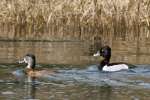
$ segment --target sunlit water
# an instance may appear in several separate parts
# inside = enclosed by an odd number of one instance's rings
[[[137,65],[137,67],[133,69],[110,73],[111,72],[103,72],[98,70],[97,67],[98,59],[91,56],[90,46],[88,43],[84,43],[79,41],[75,42],[34,42],[30,41],[22,42],[18,41],[14,42],[5,41],[1,41],[0,44],[0,100],[28,100],[26,99],[33,100],[149,100],[150,98],[150,65],[148,65],[149,60],[148,49],[144,49],[140,48],[141,51],[136,53],[136,49],[131,47],[125,48],[113,44],[113,48],[112,61],[120,61],[129,62],[133,64],[137,64],[139,63],[142,65]],[[20,65],[16,63],[16,62],[27,53],[32,53],[36,55],[37,61],[37,68],[50,70],[52,69],[57,71],[57,73],[50,75],[43,75],[42,77],[32,78],[28,76],[23,72],[25,65]]]

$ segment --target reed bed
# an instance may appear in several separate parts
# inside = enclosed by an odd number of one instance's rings
[[[150,30],[150,0],[1,0],[0,5],[0,39],[22,39],[45,40],[91,40],[96,37],[103,37],[103,39],[110,37],[113,41],[113,39],[120,38],[124,40],[133,40],[139,37],[145,38],[149,38]]]

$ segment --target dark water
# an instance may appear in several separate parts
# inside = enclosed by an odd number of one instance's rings
[[[138,53],[139,51],[133,47],[126,48],[121,46],[114,45],[112,46],[113,50],[112,61],[122,61],[129,62],[133,64],[141,63],[136,68],[113,73],[102,72],[97,69],[96,64],[98,62],[98,58],[91,57],[91,46],[86,43],[80,42],[81,41],[75,42],[28,42],[17,42],[1,41],[0,44],[0,100],[61,100],[150,100],[150,65],[148,64],[149,60],[149,55],[147,49],[141,49],[143,53]],[[43,75],[42,77],[34,78],[28,76],[23,73],[23,69],[25,68],[25,65],[20,65],[15,62],[27,53],[34,53],[37,58],[37,66],[44,70],[44,68],[57,70],[57,73],[50,75]]]

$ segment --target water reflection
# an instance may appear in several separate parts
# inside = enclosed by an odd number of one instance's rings
[[[90,60],[87,56],[86,52],[88,52],[88,46],[84,45],[84,43],[82,42],[47,42],[32,42],[28,41],[24,42],[12,42],[6,41],[8,42],[2,41],[0,41],[0,63],[12,63],[16,62],[19,58],[24,56],[25,54],[32,53],[36,55],[37,61],[38,63],[59,64],[73,64],[88,63]]]
[[[36,99],[36,93],[37,89],[36,89],[38,85],[37,80],[37,78],[35,77],[29,76],[26,74],[25,74],[23,69],[19,69],[19,70],[12,71],[14,72],[12,74],[16,77],[14,78],[18,83],[19,84],[20,84],[24,87],[21,89],[25,89],[23,90],[24,92],[24,98],[27,99]]]
[[[105,86],[101,86],[100,91],[100,100],[111,100],[113,96],[112,97],[113,92],[112,94],[113,90],[112,87],[107,85]]]
[[[97,63],[100,61],[99,60],[91,56],[95,50],[99,48],[101,45],[101,43],[99,42],[91,45],[91,43],[89,42],[78,41],[74,42],[69,42],[65,41],[59,42],[38,42],[27,41],[23,42],[17,41],[14,42],[10,41],[0,41],[0,63],[13,63],[15,62],[21,57],[28,53],[32,53],[36,55],[38,64],[39,63],[50,64],[76,64],[74,65],[85,64]],[[110,45],[112,49],[112,56],[111,61],[114,62],[126,62],[134,64],[148,64],[149,62],[150,56],[148,47],[150,46],[149,43],[145,43],[141,45],[139,45],[138,49],[136,44],[120,41],[119,40],[117,41],[113,41],[113,45]],[[132,45],[127,45],[130,44]]]
[[[36,97],[36,84],[37,86],[36,82],[36,78],[34,77],[27,76],[27,82],[25,84],[25,90],[27,94],[24,96],[27,96],[26,99],[35,99]]]
[[[30,99],[34,99],[47,100],[47,99],[54,100],[63,100],[61,99],[68,100],[94,100],[111,100],[134,100],[138,99],[145,100],[150,100],[149,92],[150,94],[150,70],[149,65],[143,66],[145,65],[140,65],[136,68],[131,70],[112,73],[101,72],[97,69],[96,65],[84,66],[74,66],[80,64],[89,64],[97,62],[96,59],[89,55],[91,53],[89,44],[84,42],[30,42],[32,41],[26,42],[6,42],[0,41],[0,63],[7,63],[7,64],[0,64],[0,100]],[[125,43],[118,42],[112,45],[113,53],[112,61],[115,62],[121,61],[133,63],[149,63],[149,54],[148,56],[149,51],[148,46],[144,46],[139,49],[138,54],[133,51],[137,47],[131,46],[127,47]],[[42,66],[42,68],[47,66],[47,68],[52,67],[56,67],[55,63],[56,64],[63,64],[61,65],[57,65],[57,69],[59,73],[40,78],[30,77],[24,74],[22,69],[24,66],[17,67],[19,65],[8,64],[9,63],[13,63],[17,61],[21,57],[27,53],[34,53],[37,57],[38,66]],[[14,70],[13,74],[15,77],[10,73]],[[62,65],[66,63],[68,65]],[[98,45],[95,47],[98,48]],[[53,66],[50,64],[54,64]]]
[[[30,77],[24,74],[23,73],[22,69],[18,69],[18,66],[14,65],[10,64],[12,65],[6,65],[6,67],[0,69],[4,73],[0,73],[0,76],[2,76],[0,80],[0,99],[4,100],[9,99],[9,100],[22,99],[33,99],[48,100],[46,99],[55,100],[63,100],[61,99],[67,100],[65,99],[74,100],[94,100],[107,100],[130,100],[134,99],[149,100],[150,98],[149,94],[150,90],[150,80],[149,76],[150,74],[150,70],[149,65],[140,65],[136,68],[131,70],[118,72],[114,73],[101,72],[97,69],[96,65],[87,66],[87,68],[78,68],[80,67],[69,68],[69,65],[64,65],[64,67],[58,68],[57,69],[59,73],[52,75],[40,77],[41,78]],[[14,73],[15,77],[10,74],[9,78],[7,73],[12,72],[12,70],[16,71]],[[43,66],[45,65],[40,65]]]

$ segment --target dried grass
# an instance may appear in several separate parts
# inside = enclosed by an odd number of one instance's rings
[[[149,31],[142,37],[149,37],[150,25],[150,0],[1,0],[0,5],[0,38],[23,39],[42,39],[47,40],[60,39],[64,40],[65,39],[73,39],[82,40],[91,39],[96,36],[103,36],[104,38],[108,36],[115,38],[116,37],[120,37],[123,39],[133,39],[141,34],[141,27],[145,27],[143,28]]]

